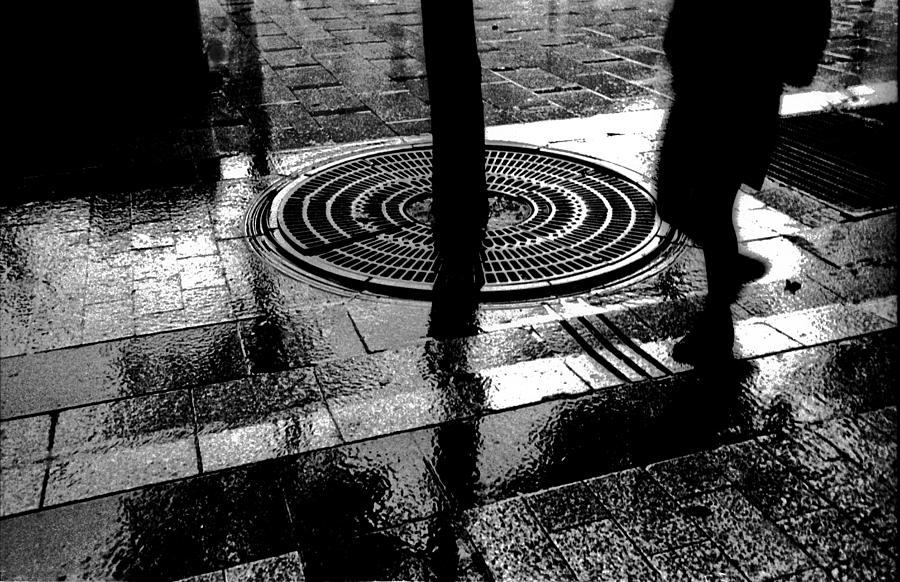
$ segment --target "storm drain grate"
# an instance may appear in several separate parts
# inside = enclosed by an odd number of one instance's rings
[[[788,117],[781,120],[780,137],[775,149],[769,173],[771,179],[821,200],[849,214],[859,216],[896,205],[895,168],[887,158],[893,147],[889,140],[893,139],[895,112],[893,105],[856,112],[830,112]]]
[[[481,260],[486,283],[481,296],[505,301],[560,294],[590,286],[618,283],[650,270],[663,261],[675,235],[656,215],[654,198],[639,176],[594,160],[559,152],[511,144],[488,143],[486,173],[491,212]],[[266,209],[266,227],[283,265],[348,288],[396,296],[427,297],[437,274],[428,214],[431,192],[431,144],[391,148],[339,160],[298,177],[274,194]]]

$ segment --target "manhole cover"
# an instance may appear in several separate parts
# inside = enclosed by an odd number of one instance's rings
[[[618,284],[655,270],[667,255],[674,234],[656,215],[654,198],[637,174],[593,160],[557,151],[503,143],[487,143],[486,172],[491,213],[481,259],[486,283],[481,293],[484,300],[514,301],[563,294],[601,285]],[[437,274],[430,227],[431,181],[431,146],[424,145],[388,148],[338,160],[294,178],[290,183],[262,197],[248,218],[249,234],[265,233],[266,237],[251,237],[264,255],[290,274],[309,276],[352,290],[427,300]]]

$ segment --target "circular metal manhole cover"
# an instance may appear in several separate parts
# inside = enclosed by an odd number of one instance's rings
[[[491,212],[481,258],[486,282],[481,294],[484,300],[513,301],[569,293],[589,287],[616,284],[652,270],[663,262],[675,234],[656,215],[654,198],[639,175],[601,162],[562,152],[515,144],[487,143],[486,173]],[[437,273],[429,220],[431,189],[431,146],[425,144],[389,148],[341,159],[300,175],[285,186],[263,196],[247,222],[252,235],[264,232],[269,243],[256,248],[283,269],[346,288],[409,298],[428,298]]]

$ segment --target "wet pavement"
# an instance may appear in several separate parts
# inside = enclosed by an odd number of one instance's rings
[[[480,305],[476,333],[433,338],[431,303],[384,298],[289,277],[259,255],[245,230],[245,215],[268,188],[339,155],[420,142],[429,125],[418,7],[415,2],[218,2],[200,1],[202,31],[212,72],[204,113],[97,149],[46,158],[26,170],[12,202],[0,208],[0,462],[0,576],[3,580],[108,579],[182,580],[896,580],[897,314],[895,202],[853,211],[775,180],[738,198],[738,219],[743,246],[771,261],[771,272],[747,288],[734,305],[737,364],[720,370],[697,370],[674,361],[669,354],[701,307],[705,284],[700,250],[684,242],[660,270],[624,283],[526,303]],[[652,177],[662,116],[670,94],[660,44],[667,6],[662,2],[476,3],[488,137],[594,157]],[[870,106],[896,103],[896,3],[837,1],[831,40],[814,85],[784,98],[784,114],[827,109],[862,118]]]

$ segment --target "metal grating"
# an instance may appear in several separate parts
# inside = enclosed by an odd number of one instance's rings
[[[654,198],[637,177],[595,161],[552,151],[507,144],[487,144],[486,176],[493,209],[481,257],[486,283],[481,296],[512,300],[560,293],[573,288],[617,282],[646,269],[663,255],[674,235],[656,216]],[[269,212],[270,233],[283,258],[287,258],[294,267],[346,287],[393,295],[417,297],[428,295],[436,277],[435,258],[426,209],[431,190],[431,148],[423,145],[392,148],[335,162],[299,177],[273,195]]]
[[[780,137],[773,154],[769,175],[771,179],[821,200],[849,214],[858,216],[896,206],[896,176],[892,161],[888,161],[888,155],[892,155],[895,120],[895,104],[856,112],[830,112],[790,117],[781,120]]]

